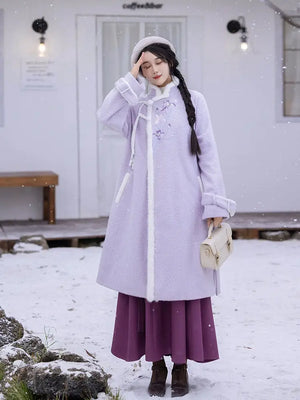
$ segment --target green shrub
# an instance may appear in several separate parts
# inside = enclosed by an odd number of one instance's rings
[[[18,379],[14,379],[10,382],[10,386],[4,390],[6,391],[3,392],[4,398],[6,400],[33,400],[33,395],[29,388],[27,386],[25,382],[17,380]]]
[[[6,369],[4,364],[0,362],[0,383],[2,382],[5,376],[5,369]]]
[[[115,394],[112,393],[112,390],[110,386],[108,386],[106,390],[106,392],[105,392],[108,397],[106,398],[109,400],[123,400],[123,398],[120,393],[120,392],[119,388]]]

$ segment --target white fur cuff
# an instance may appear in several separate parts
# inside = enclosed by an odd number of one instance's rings
[[[215,205],[224,209],[228,211],[228,212],[231,217],[235,214],[236,210],[236,203],[235,201],[216,194],[204,192],[203,195],[201,204],[204,206],[209,205]]]
[[[139,97],[143,92],[144,90],[143,85],[140,84],[129,71],[125,76],[116,81],[115,86],[116,88],[119,92],[126,100],[129,104],[133,105],[138,103]]]

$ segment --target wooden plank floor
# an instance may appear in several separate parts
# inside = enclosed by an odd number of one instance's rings
[[[28,235],[43,235],[48,240],[54,240],[71,239],[75,238],[79,239],[90,238],[104,238],[105,236],[108,218],[103,216],[102,218],[88,219],[79,219],[59,220],[53,225],[47,223],[47,221],[38,220],[32,221],[0,221],[0,241],[6,240],[11,241],[18,240],[21,236]]]
[[[229,221],[232,229],[248,229],[271,230],[300,230],[300,212],[269,212],[267,213],[238,213],[233,217]]]
[[[233,233],[233,239],[259,239],[261,231],[274,231],[281,230],[296,231],[300,231],[300,212],[270,212],[266,213],[238,213],[233,217],[229,220]]]
[[[100,217],[102,218],[83,219],[57,220],[56,225],[50,225],[45,221],[0,221],[0,246],[6,242],[16,242],[21,236],[28,235],[43,235],[49,241],[70,239],[76,244],[76,240],[91,238],[97,238],[104,239],[107,225],[108,217]],[[277,213],[238,213],[233,217],[229,221],[233,231],[233,236],[235,239],[240,238],[250,239],[259,237],[259,232],[265,230],[279,230],[300,231],[300,212],[286,212],[288,213],[279,212]]]

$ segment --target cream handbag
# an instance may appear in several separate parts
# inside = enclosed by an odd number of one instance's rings
[[[213,230],[213,223],[210,224],[208,232],[208,237],[201,243],[200,248],[200,254],[201,266],[204,268],[208,268],[218,270],[231,253],[233,249],[232,238],[232,232],[231,228],[229,224],[224,222],[218,227]]]

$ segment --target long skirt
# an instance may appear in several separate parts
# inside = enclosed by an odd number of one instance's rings
[[[174,363],[179,364],[185,363],[188,359],[203,363],[219,359],[218,349],[210,297],[202,299],[181,301],[167,301],[149,302],[144,299],[119,293],[118,298],[112,346],[111,351],[117,357],[127,361],[137,361],[145,354],[146,361],[158,361],[165,355],[170,355]]]

